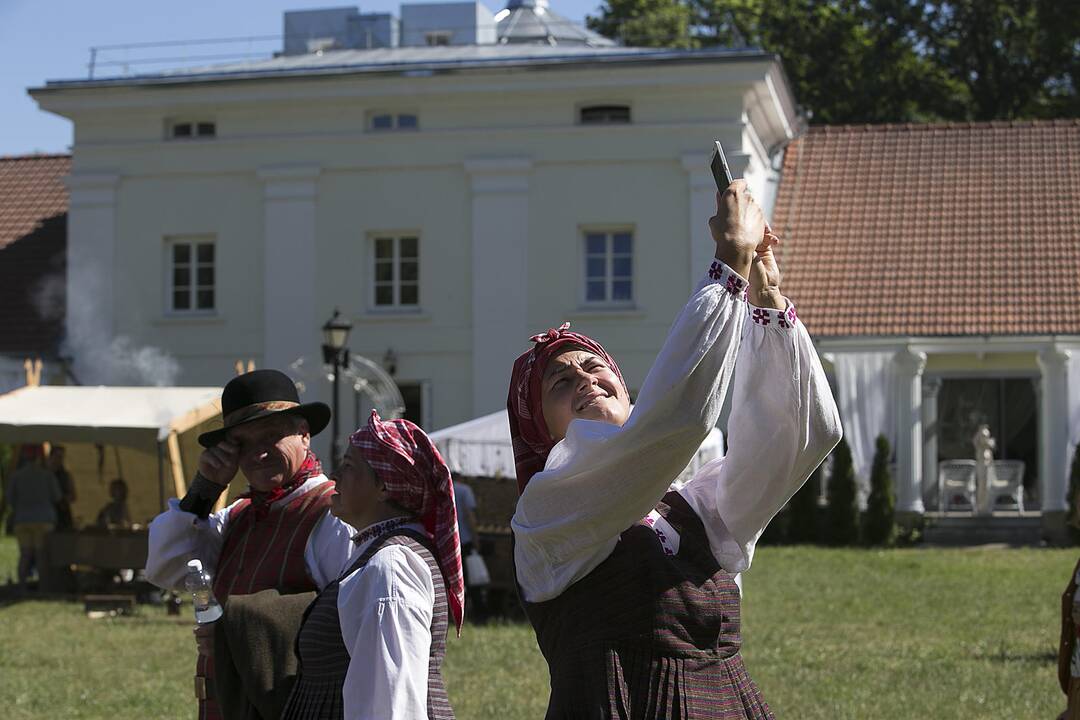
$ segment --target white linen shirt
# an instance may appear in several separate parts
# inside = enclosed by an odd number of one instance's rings
[[[809,337],[789,301],[786,311],[751,307],[735,288],[745,288],[748,283],[720,261],[716,261],[675,321],[624,426],[582,419],[571,420],[565,437],[551,450],[543,470],[531,478],[518,502],[512,521],[517,577],[527,602],[551,600],[593,570],[610,555],[624,530],[648,515],[686,466],[718,418],[730,384],[735,385],[728,428],[728,455],[704,465],[679,491],[703,521],[714,557],[729,573],[740,573],[750,566],[756,541],[768,523],[842,437],[839,417],[825,374]]]
[[[380,548],[364,566],[341,579],[337,602],[342,639],[352,658],[359,658],[359,662],[350,662],[343,689],[344,717],[350,720],[427,719],[427,694],[432,615],[435,598],[434,580],[427,562],[418,554],[404,545],[393,544]],[[417,522],[402,526],[424,534],[423,526]],[[371,545],[375,538],[358,545],[357,557]]]
[[[199,559],[211,574],[215,573],[230,512],[235,503],[202,519],[180,509],[178,499],[169,499],[167,510],[156,516],[149,526],[149,547],[145,573],[148,580],[155,585],[167,589],[181,590],[188,570],[187,563],[192,559]],[[351,526],[327,512],[317,523],[308,538],[304,555],[307,572],[320,590],[330,582],[337,579],[356,555],[356,549],[350,538],[355,532]],[[284,503],[329,481],[324,474],[312,477],[275,503]]]

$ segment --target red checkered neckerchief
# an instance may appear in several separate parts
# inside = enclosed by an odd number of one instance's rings
[[[460,636],[464,605],[464,585],[455,501],[450,471],[437,449],[425,433],[410,421],[399,419],[383,421],[373,409],[368,424],[350,435],[350,445],[358,448],[365,461],[369,463],[382,483],[388,499],[416,515],[435,545],[438,564],[441,569],[457,631]]]
[[[256,520],[261,520],[267,516],[273,503],[289,494],[312,477],[322,474],[321,463],[309,448],[306,456],[299,469],[288,481],[268,491],[262,492],[250,489],[238,497],[251,499],[251,509],[255,514]]]
[[[544,467],[548,455],[556,443],[549,433],[543,413],[541,383],[548,362],[562,352],[576,347],[595,354],[604,360],[618,377],[626,391],[625,382],[615,361],[598,342],[589,337],[569,330],[570,323],[566,322],[559,327],[531,337],[534,347],[517,358],[513,367],[507,405],[519,494],[523,492],[528,481]]]

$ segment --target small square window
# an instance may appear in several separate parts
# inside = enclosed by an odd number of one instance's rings
[[[418,117],[414,114],[399,114],[397,117],[397,125],[399,129],[418,129]]]
[[[173,125],[172,132],[172,136],[175,138],[186,138],[192,136],[192,127],[191,123],[178,123]]]
[[[627,124],[631,122],[630,107],[626,105],[599,105],[582,107],[579,112],[579,123],[584,124]]]
[[[211,122],[199,122],[197,125],[197,135],[200,137],[212,137],[216,135],[216,124]]]
[[[371,121],[371,127],[375,130],[388,130],[393,129],[393,116],[389,114],[381,114],[379,115],[372,116]]]

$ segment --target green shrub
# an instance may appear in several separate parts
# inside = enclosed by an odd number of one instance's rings
[[[821,480],[822,470],[820,465],[810,477],[788,502],[788,512],[789,518],[787,538],[789,543],[800,544],[810,544],[819,542],[818,521],[818,497]]]
[[[1077,442],[1071,467],[1068,494],[1066,499],[1068,507],[1067,524],[1070,536],[1074,544],[1080,544],[1080,517],[1077,506],[1077,495],[1080,491],[1080,443]]]
[[[890,546],[895,542],[896,528],[894,513],[895,500],[893,489],[893,480],[889,471],[888,464],[891,451],[888,441],[882,434],[876,438],[876,447],[870,479],[870,490],[863,527],[863,539],[867,544]]]
[[[833,467],[827,490],[828,505],[827,510],[827,526],[825,534],[831,544],[841,546],[852,545],[858,542],[858,522],[857,489],[851,452],[846,442],[843,438],[833,451]]]

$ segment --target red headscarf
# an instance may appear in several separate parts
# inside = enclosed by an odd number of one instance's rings
[[[519,493],[523,492],[526,485],[533,475],[543,469],[547,456],[556,443],[549,433],[542,409],[541,382],[548,362],[560,353],[575,347],[591,352],[602,358],[617,375],[625,390],[625,382],[615,361],[598,342],[586,336],[568,330],[568,322],[559,327],[531,337],[534,347],[517,358],[513,367],[507,405]]]
[[[437,560],[444,578],[450,607],[459,637],[462,622],[464,603],[464,585],[455,501],[450,471],[435,446],[420,428],[408,420],[400,419],[382,421],[374,409],[368,423],[350,436],[350,444],[358,448],[384,485],[390,499],[404,508],[420,516],[421,522],[435,544]]]

